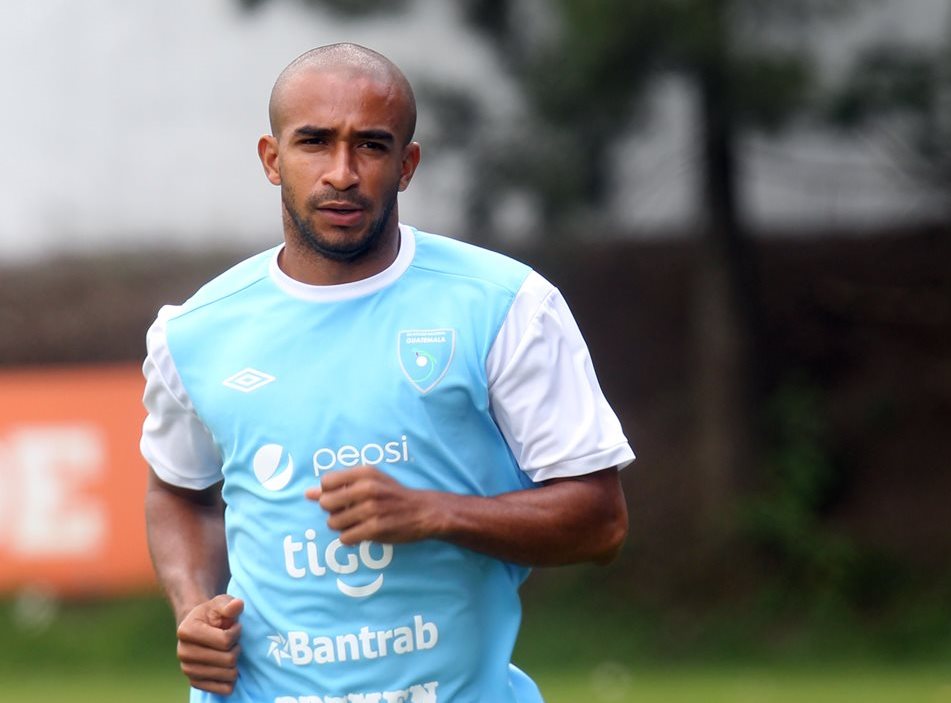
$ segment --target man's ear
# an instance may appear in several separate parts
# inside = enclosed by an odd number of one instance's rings
[[[411,142],[404,147],[401,166],[401,173],[399,183],[399,191],[405,191],[409,185],[421,158],[421,149],[419,143],[415,142]]]
[[[258,154],[265,172],[267,178],[273,185],[281,185],[281,180],[279,166],[278,144],[276,138],[271,135],[264,135],[259,139],[258,146]]]

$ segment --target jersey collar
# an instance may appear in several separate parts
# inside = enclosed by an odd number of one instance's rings
[[[292,297],[315,302],[336,302],[365,296],[385,288],[397,280],[409,268],[415,253],[415,233],[412,227],[400,224],[400,246],[396,259],[384,270],[368,278],[353,282],[334,285],[313,285],[300,282],[287,275],[278,265],[278,256],[283,247],[277,248],[269,263],[269,274],[272,281],[284,292]]]

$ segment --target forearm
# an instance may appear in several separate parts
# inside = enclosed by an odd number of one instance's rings
[[[321,478],[321,486],[306,490],[306,497],[318,502],[329,514],[328,527],[339,532],[342,543],[353,545],[365,540],[388,543],[401,543],[432,539],[448,541],[503,560],[534,566],[556,565],[588,561],[609,562],[617,553],[627,533],[627,512],[617,472],[614,468],[575,478],[554,480],[538,487],[490,497],[468,496],[435,491],[408,489],[374,467],[365,466],[328,473]]]
[[[441,493],[435,495],[431,504],[435,506],[433,536],[508,561],[533,566],[552,566],[591,561],[605,564],[615,557],[627,534],[627,513],[615,468],[582,478],[558,480],[536,488],[489,497],[480,497]]]
[[[175,489],[151,474],[146,499],[146,515],[148,544],[158,579],[166,593],[178,623],[196,605],[224,591],[228,576],[227,558],[223,519],[223,508],[218,491],[214,489],[198,492]]]

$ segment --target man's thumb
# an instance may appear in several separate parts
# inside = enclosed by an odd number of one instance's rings
[[[244,604],[242,600],[233,597],[229,595],[224,594],[215,597],[210,603],[209,618],[211,624],[222,629],[227,629],[233,625],[235,620],[244,608]]]

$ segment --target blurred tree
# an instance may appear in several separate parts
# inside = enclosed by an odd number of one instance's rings
[[[614,145],[629,131],[641,112],[652,78],[672,73],[685,77],[694,89],[697,105],[699,154],[700,236],[693,289],[694,353],[691,362],[696,374],[697,530],[715,546],[731,532],[739,477],[755,462],[756,409],[765,384],[757,364],[761,328],[755,267],[739,193],[741,136],[751,130],[778,130],[811,104],[813,73],[809,53],[794,31],[842,13],[847,3],[834,0],[553,0],[543,5],[509,0],[467,0],[463,3],[469,22],[491,40],[526,96],[529,118],[499,150],[482,152],[488,162],[479,170],[495,177],[481,181],[473,199],[473,222],[486,222],[488,205],[507,189],[530,189],[540,206],[543,231],[554,234],[575,228],[602,225]]]
[[[697,94],[700,150],[701,237],[696,260],[693,296],[694,359],[697,421],[696,464],[700,475],[699,526],[713,554],[733,535],[740,478],[759,463],[758,409],[763,404],[767,385],[760,363],[763,331],[755,262],[739,190],[742,134],[752,130],[777,131],[810,104],[813,71],[808,51],[788,40],[812,19],[842,10],[842,3],[801,0],[657,0],[678,10],[669,39],[669,62],[694,85]]]
[[[874,43],[860,52],[831,102],[830,115],[833,122],[846,129],[871,128],[888,140],[896,163],[915,179],[940,188],[947,194],[951,185],[951,36],[945,46],[937,48],[912,47],[893,43]],[[951,217],[951,197],[946,196],[945,217]]]
[[[642,3],[625,0],[602,0],[597,4],[574,0],[556,0],[547,5],[509,0],[462,0],[464,17],[495,47],[505,69],[515,81],[525,102],[525,118],[501,134],[495,132],[476,154],[479,172],[493,175],[481,180],[470,197],[470,222],[492,222],[492,204],[511,191],[527,194],[536,206],[541,230],[554,236],[609,223],[604,214],[609,206],[613,149],[643,112],[643,103],[661,51],[669,13],[655,2]]]

